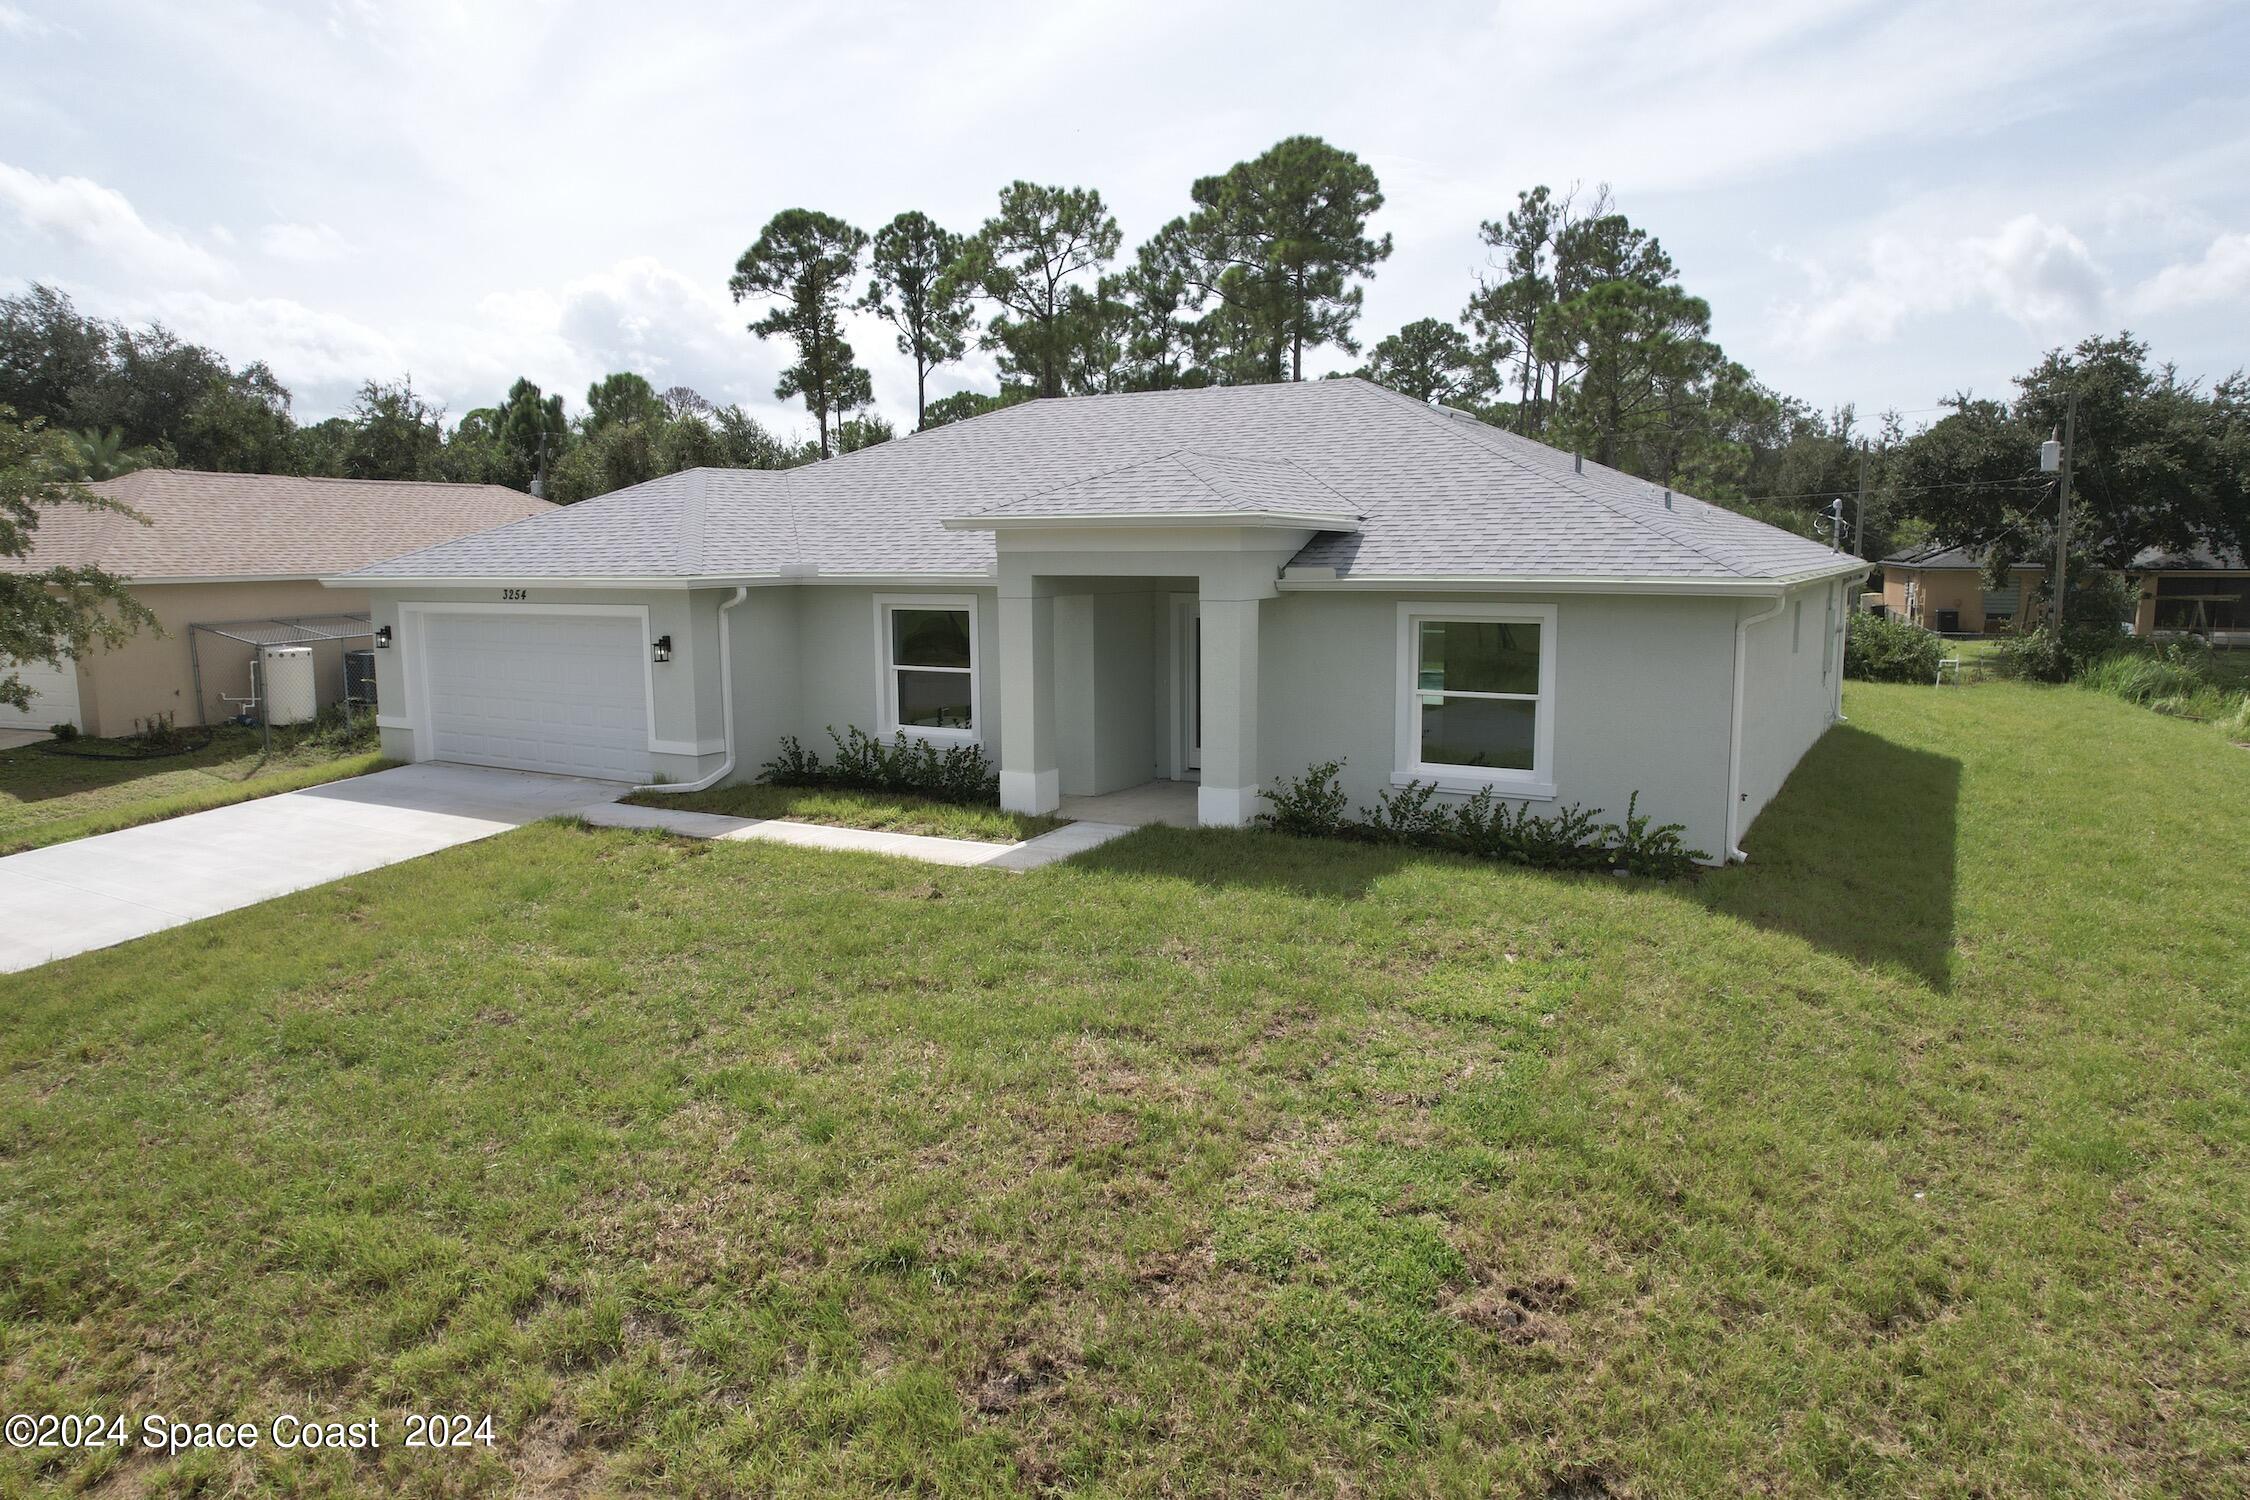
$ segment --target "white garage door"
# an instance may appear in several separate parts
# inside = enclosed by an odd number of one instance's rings
[[[649,778],[647,685],[642,624],[637,616],[491,613],[429,614],[422,618],[431,758],[642,783]]]
[[[7,667],[0,675],[17,675],[32,692],[32,701],[29,709],[19,709],[12,704],[0,703],[0,728],[30,728],[43,730],[58,722],[80,725],[76,670],[71,658],[65,657],[60,670],[40,660]]]

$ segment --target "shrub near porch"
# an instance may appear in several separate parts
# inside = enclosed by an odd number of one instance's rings
[[[1151,830],[1025,876],[547,824],[16,977],[0,1051],[0,1351],[14,1408],[229,1414],[493,1411],[498,1447],[448,1456],[0,1454],[0,1489],[418,1493],[1296,1493],[1576,1495],[2240,1493],[2249,1384],[2250,1026],[2239,997],[2250,941],[2233,900],[2250,831],[2250,758],[2203,729],[2091,693],[2001,683],[1961,693],[1852,684],[1846,713],[1750,833],[1751,865],[1669,888],[1268,835]]]

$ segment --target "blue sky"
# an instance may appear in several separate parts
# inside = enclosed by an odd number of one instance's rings
[[[776,210],[817,206],[870,228],[910,206],[971,230],[1012,177],[1100,188],[1133,246],[1187,207],[1188,184],[1295,132],[1319,133],[1377,168],[1397,249],[1370,286],[1360,332],[1370,340],[1420,316],[1457,316],[1485,256],[1475,229],[1531,184],[1609,183],[1621,209],[1664,241],[1728,350],[1773,387],[1822,406],[1897,407],[1917,424],[1950,391],[1999,393],[2046,348],[2129,326],[2188,374],[2212,378],[2250,361],[2250,6],[2225,3],[1797,3],[1351,4],[699,5],[118,3],[0,0],[0,289],[51,280],[100,315],[160,320],[241,362],[265,358],[295,391],[300,419],[332,414],[362,378],[406,375],[458,415],[526,374],[572,401],[603,371],[630,367],[809,432],[802,410],[770,395],[782,352],[749,336],[724,287],[734,259]],[[911,416],[911,369],[876,325],[853,335],[890,415]],[[973,356],[932,391],[995,384],[989,357]]]

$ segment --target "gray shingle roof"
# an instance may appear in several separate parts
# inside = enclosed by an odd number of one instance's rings
[[[146,469],[87,486],[147,519],[148,525],[120,512],[65,504],[43,511],[27,558],[0,558],[0,571],[39,571],[56,565],[97,566],[127,578],[321,577],[526,517],[566,514],[546,501],[497,485],[362,480]]]
[[[1293,560],[1340,576],[1677,579],[1724,583],[1799,577],[1850,562],[1817,543],[1697,500],[1655,486],[1483,424],[1355,379],[1032,401],[795,470],[699,470],[652,481],[550,515],[384,562],[356,577],[732,577],[801,569],[827,574],[980,575],[996,566],[990,530],[945,528],[948,519],[1027,515],[1259,510],[1359,514],[1357,530],[1321,532]]]
[[[1982,570],[1988,561],[1984,555],[1966,548],[1929,545],[1899,553],[1883,559],[1885,566],[1905,568],[1948,570]],[[2044,570],[2044,565],[2035,556],[2024,556],[2011,565],[2019,569]]]
[[[2243,571],[2246,566],[2244,556],[2229,549],[2198,545],[2184,552],[2154,547],[2144,549],[2134,557],[2131,567],[2137,570],[2160,571]]]
[[[1360,518],[1357,508],[1314,476],[1286,459],[1237,457],[1180,450],[1140,460],[976,513],[976,518],[1276,514],[1314,514]]]

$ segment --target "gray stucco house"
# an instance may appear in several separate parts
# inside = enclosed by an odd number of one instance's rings
[[[1029,402],[793,471],[692,470],[335,578],[372,597],[386,753],[674,785],[751,778],[787,735],[824,747],[828,725],[981,744],[999,763],[1003,804],[1026,813],[1159,779],[1194,781],[1201,822],[1243,824],[1275,778],[1335,758],[1356,802],[1411,780],[1622,813],[1630,794],[1702,849],[1739,854],[1740,834],[1838,712],[1846,586],[1868,570],[1860,559],[1356,379]]]

